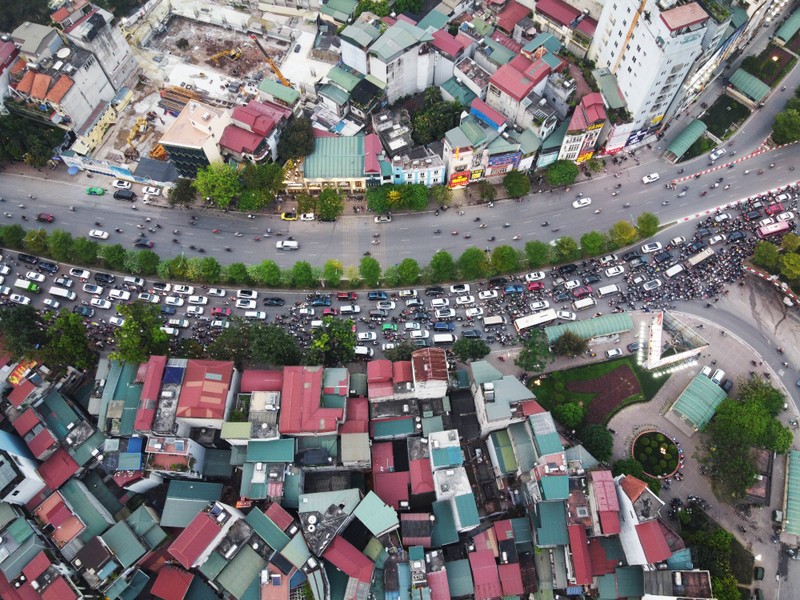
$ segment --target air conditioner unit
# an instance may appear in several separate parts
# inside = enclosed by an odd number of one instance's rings
[[[264,469],[264,463],[258,462],[255,465],[255,470],[258,471],[263,471]]]

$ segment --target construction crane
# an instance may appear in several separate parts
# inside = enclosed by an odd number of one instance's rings
[[[293,88],[292,84],[285,78],[278,67],[269,55],[266,50],[254,34],[250,34],[250,38],[254,41],[264,56],[266,61],[282,85],[289,88]]]
[[[212,56],[209,60],[215,63],[220,59],[226,56],[231,60],[235,60],[239,59],[242,55],[242,51],[239,47],[234,49],[227,49],[223,50]]]

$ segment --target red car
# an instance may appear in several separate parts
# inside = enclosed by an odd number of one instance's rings
[[[540,281],[535,281],[527,284],[527,290],[530,291],[539,291],[544,289],[545,287],[544,283]]]
[[[354,301],[358,299],[358,294],[354,292],[337,292],[337,300],[342,301]]]
[[[337,316],[338,314],[338,310],[334,308],[325,308],[323,311],[323,316]]]
[[[214,307],[211,312],[212,316],[230,316],[232,312],[230,307]]]
[[[766,207],[765,211],[768,216],[772,216],[784,212],[784,208],[782,204],[776,203]]]
[[[36,217],[36,221],[49,223],[53,223],[54,221],[54,216],[50,214],[46,213],[39,213]]]
[[[585,297],[591,295],[593,291],[591,286],[581,286],[572,290],[572,294],[575,299],[580,299]]]

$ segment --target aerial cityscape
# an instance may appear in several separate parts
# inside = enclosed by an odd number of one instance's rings
[[[800,6],[786,0],[29,0],[5,6],[0,17],[0,584],[2,600],[399,600],[494,599],[795,600],[800,586],[800,337],[800,236],[796,232],[800,177]]]

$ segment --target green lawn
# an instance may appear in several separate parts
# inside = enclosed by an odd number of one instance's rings
[[[750,110],[740,103],[726,95],[720,95],[714,103],[706,112],[701,119],[707,126],[709,132],[718,138],[724,139],[734,132],[737,126],[749,116]]]
[[[707,153],[714,149],[715,143],[705,136],[702,136],[693,143],[680,159],[681,162],[686,161]]]

